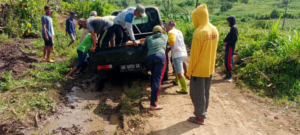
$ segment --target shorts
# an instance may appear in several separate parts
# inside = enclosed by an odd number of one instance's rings
[[[72,41],[75,41],[76,37],[76,35],[74,34],[69,34],[70,37]]]
[[[44,41],[45,46],[53,46],[53,41],[52,37],[47,37],[49,38],[47,42],[45,38],[44,39],[43,37]]]
[[[77,50],[78,56],[78,64],[76,66],[78,69],[82,67],[83,67],[84,63],[86,60],[87,54],[79,50]]]
[[[175,71],[177,74],[182,73],[183,73],[183,63],[186,58],[187,57],[177,57],[179,58],[175,58],[174,57],[173,62],[175,70]]]

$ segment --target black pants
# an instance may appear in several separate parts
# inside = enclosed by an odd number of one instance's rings
[[[98,39],[97,46],[100,48],[108,48],[109,46],[109,42],[113,35],[115,31],[115,27],[116,28],[114,25],[110,27],[106,30],[102,30],[100,34],[97,35]]]
[[[116,36],[115,40],[115,44],[117,44],[114,46],[119,46],[122,44],[120,43],[125,44],[126,44],[126,43],[128,40],[128,33],[125,27],[125,30],[121,25],[115,24],[114,23],[115,29],[115,36]]]

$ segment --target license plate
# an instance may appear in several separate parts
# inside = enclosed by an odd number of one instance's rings
[[[121,65],[120,68],[121,71],[131,71],[141,69],[141,64],[129,64],[127,65]]]

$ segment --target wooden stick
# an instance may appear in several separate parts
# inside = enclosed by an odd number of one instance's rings
[[[270,78],[269,78],[261,71],[259,71],[256,67],[255,70],[260,73],[263,77],[269,81],[271,81]]]
[[[39,115],[38,111],[35,116],[35,121],[36,127],[39,127],[38,122],[38,113]]]
[[[223,52],[216,61],[217,63],[220,59],[221,60],[225,53],[225,51],[223,51]]]

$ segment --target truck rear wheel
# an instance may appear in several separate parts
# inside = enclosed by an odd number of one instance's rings
[[[105,81],[107,80],[103,79],[97,79],[96,86],[97,91],[102,91],[104,87]]]
[[[168,70],[165,70],[164,77],[163,76],[163,81],[167,81],[169,77]]]

